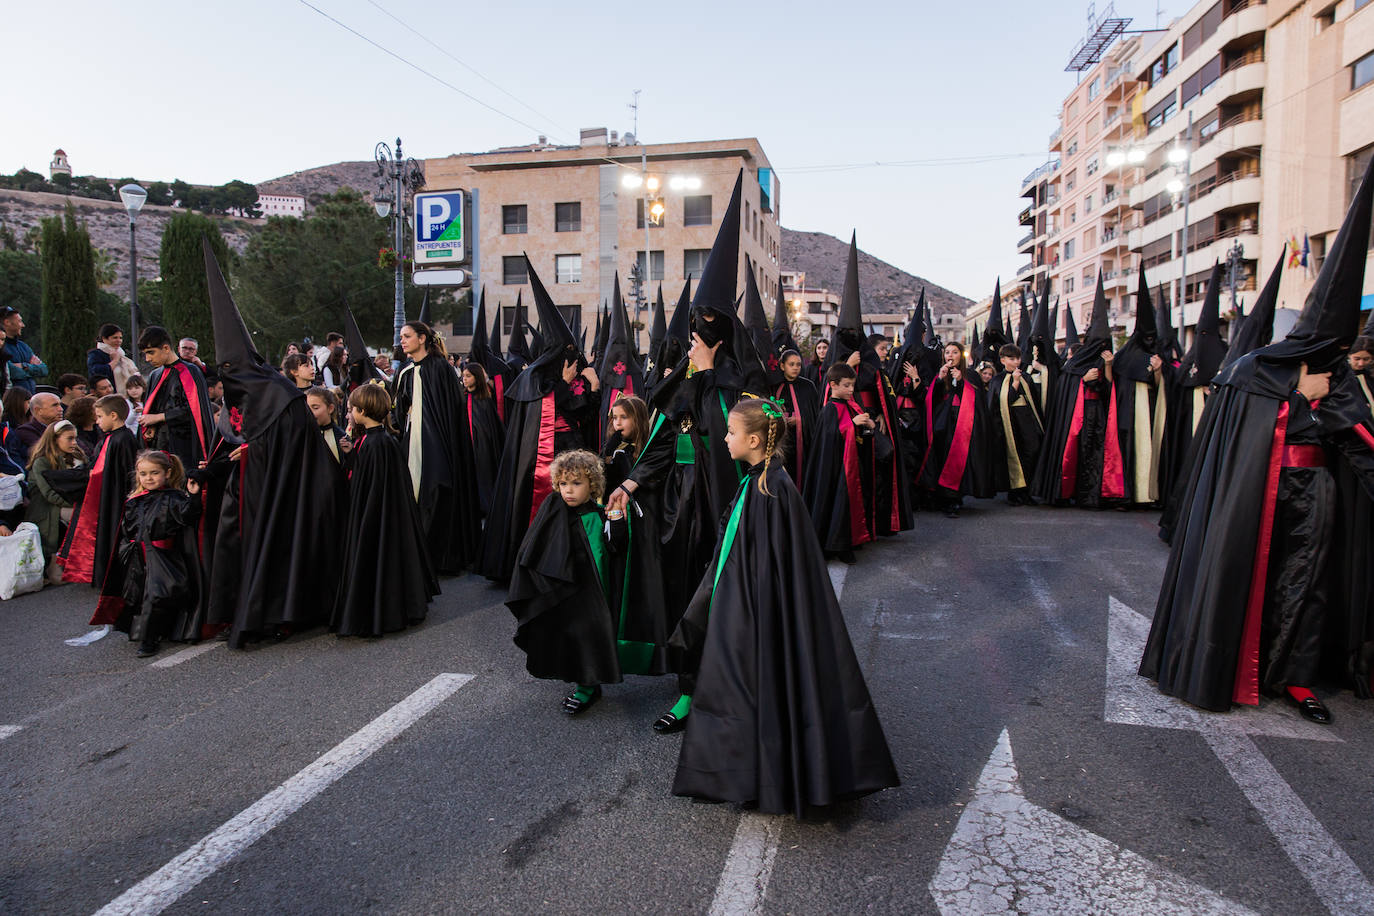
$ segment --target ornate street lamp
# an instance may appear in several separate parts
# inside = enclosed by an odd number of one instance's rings
[[[395,253],[394,326],[393,347],[399,347],[401,330],[405,323],[402,249],[405,241],[406,199],[425,185],[422,167],[413,160],[404,157],[401,138],[397,137],[394,151],[383,141],[375,146],[374,156],[377,165],[376,176],[379,180],[379,191],[374,197],[374,205],[379,216],[385,218],[390,215],[392,219],[393,247]]]
[[[129,215],[131,256],[130,284],[130,298],[129,341],[127,352],[137,352],[138,331],[137,282],[137,253],[135,229],[136,218],[147,198],[147,191],[136,183],[129,183],[119,189],[120,197]]]

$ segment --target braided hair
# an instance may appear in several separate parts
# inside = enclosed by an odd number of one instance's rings
[[[764,467],[758,481],[758,490],[765,495],[772,495],[767,486],[767,474],[771,462],[784,460],[785,447],[789,437],[785,435],[791,420],[774,400],[763,398],[743,398],[730,411],[731,416],[736,417],[740,422],[746,435],[757,435],[764,443]]]

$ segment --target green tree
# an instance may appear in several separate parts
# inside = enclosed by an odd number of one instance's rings
[[[85,224],[77,222],[74,208],[69,202],[64,216],[44,219],[42,223],[42,285],[40,326],[42,331],[42,355],[54,378],[64,372],[84,372],[85,356],[95,331],[98,298],[93,247]]]
[[[209,309],[207,279],[201,239],[207,239],[227,278],[231,270],[230,253],[216,222],[199,213],[185,212],[176,214],[167,224],[161,240],[160,261],[162,304],[162,318],[164,325],[174,337],[187,336],[197,338],[204,353],[213,353],[213,327]]]
[[[378,267],[378,250],[389,245],[389,226],[359,192],[346,188],[320,199],[308,220],[269,216],[262,231],[253,236],[241,258],[237,272],[236,298],[249,329],[255,336],[259,351],[270,360],[280,355],[286,343],[307,336],[320,340],[329,330],[342,330],[343,307],[351,307],[366,341],[373,346],[389,347],[392,339],[394,280],[393,270]],[[413,287],[406,288],[406,312],[411,316],[417,315],[423,292]]]
[[[166,182],[158,181],[150,184],[147,189],[148,195],[147,203],[157,205],[168,206],[173,202],[170,186]]]
[[[0,308],[11,307],[18,309],[28,318],[34,316],[41,300],[42,290],[42,264],[38,254],[7,249],[0,251]]]

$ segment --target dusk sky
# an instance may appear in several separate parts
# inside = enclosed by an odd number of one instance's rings
[[[376,141],[401,136],[415,158],[533,142],[540,132],[556,143],[575,143],[581,126],[631,131],[633,90],[641,88],[640,138],[650,143],[757,136],[779,174],[783,225],[845,237],[855,228],[862,249],[976,300],[1016,270],[1020,180],[1043,160],[1060,101],[1076,80],[1062,69],[1086,28],[1087,5],[997,2],[926,9],[927,4],[710,3],[602,7],[563,3],[432,4],[413,0],[310,0],[315,7],[478,100],[468,98],[346,31],[301,0],[243,0],[230,4],[190,4],[168,0],[74,1],[60,7],[29,2],[8,10],[4,129],[0,131],[0,171],[46,170],[53,149],[63,147],[77,173],[218,184],[237,177],[254,182],[341,160],[370,158]],[[1154,4],[1118,0],[1117,15],[1137,17],[1132,29],[1155,26]],[[1188,8],[1177,2],[1163,10],[1165,23]]]

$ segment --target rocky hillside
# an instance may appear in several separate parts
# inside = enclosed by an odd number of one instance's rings
[[[20,240],[44,218],[62,215],[68,202],[74,205],[78,221],[86,223],[94,246],[107,252],[113,260],[117,274],[115,281],[108,288],[122,296],[127,296],[129,285],[130,242],[127,212],[120,202],[71,197],[52,193],[0,190],[0,223],[11,229]],[[150,279],[159,276],[158,258],[164,226],[180,209],[145,204],[138,218],[136,225],[140,279]],[[254,221],[229,217],[218,218],[227,244],[236,251],[242,251],[250,237]]]
[[[862,311],[866,313],[903,313],[916,302],[923,286],[936,316],[954,312],[962,316],[972,300],[902,270],[860,250],[858,256]],[[781,235],[781,261],[784,271],[805,271],[807,287],[842,291],[850,243],[824,233],[783,229]]]
[[[363,193],[369,201],[377,188],[376,165],[371,161],[347,161],[300,171],[256,184],[260,193],[277,194],[293,194],[305,197],[308,205],[312,205],[317,198],[328,195],[345,186]]]

